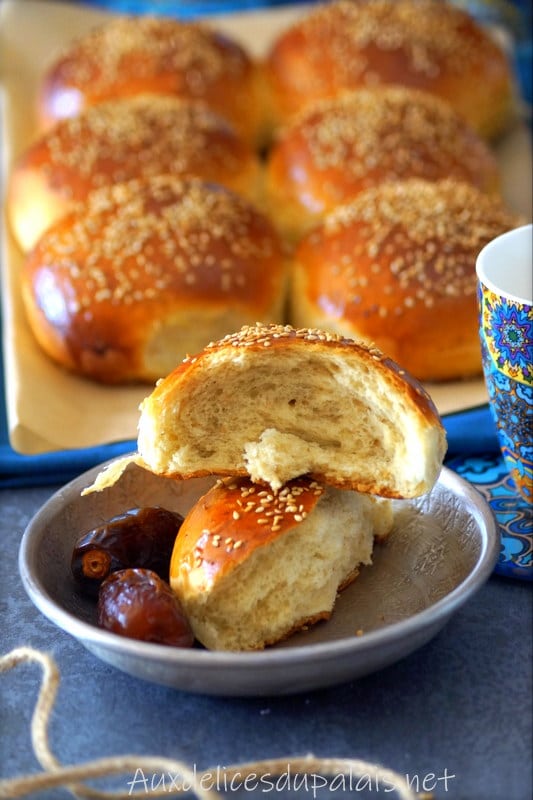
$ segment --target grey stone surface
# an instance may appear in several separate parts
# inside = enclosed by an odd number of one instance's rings
[[[532,793],[531,759],[532,735],[532,606],[531,585],[494,576],[450,621],[433,641],[404,660],[376,674],[334,688],[283,698],[218,698],[192,695],[140,681],[103,664],[65,633],[54,627],[35,609],[25,594],[17,571],[18,545],[27,522],[55,489],[51,488],[0,490],[0,581],[1,655],[22,644],[50,652],[61,670],[61,683],[50,726],[50,747],[63,764],[128,753],[165,756],[182,760],[200,769],[265,758],[313,754],[328,757],[359,758],[378,762],[412,778],[430,775],[455,777],[437,783],[433,797],[460,800],[530,800]],[[41,677],[37,665],[24,665],[0,676],[0,778],[38,771],[29,736],[31,715]],[[287,790],[272,793],[279,798],[313,798],[312,793]],[[70,796],[65,790],[32,795],[40,800],[59,800]],[[106,787],[127,790],[132,774],[105,783]],[[360,791],[350,797],[395,797],[392,793]]]

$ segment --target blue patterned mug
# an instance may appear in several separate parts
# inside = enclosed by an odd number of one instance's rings
[[[501,450],[517,491],[529,503],[533,502],[533,269],[532,253],[533,226],[527,225],[499,236],[484,247],[477,259],[479,326],[483,367],[492,412],[497,428]]]

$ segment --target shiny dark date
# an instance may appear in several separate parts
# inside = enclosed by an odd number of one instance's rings
[[[132,508],[112,518],[102,525],[84,534],[77,542],[74,548],[71,561],[72,572],[81,589],[92,596],[96,596],[101,582],[109,575],[118,570],[134,567],[152,570],[165,580],[168,580],[170,559],[175,540],[183,519],[180,514],[157,507]]]
[[[181,647],[192,647],[194,639],[190,626],[182,610],[178,599],[168,584],[152,571],[144,569],[126,569],[111,574],[102,584],[99,591],[97,610],[98,625],[119,635],[143,641]]]

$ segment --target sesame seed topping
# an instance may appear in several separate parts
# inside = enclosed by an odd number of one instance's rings
[[[474,265],[476,255],[486,243],[499,234],[519,225],[519,218],[507,210],[500,199],[485,195],[473,186],[452,179],[434,182],[414,179],[379,186],[365,191],[354,200],[332,211],[311,244],[303,243],[303,247],[311,246],[315,257],[325,248],[321,261],[323,272],[320,291],[327,294],[326,286],[334,286],[333,273],[330,269],[331,256],[326,255],[329,240],[343,237],[350,230],[357,229],[358,238],[364,245],[367,256],[354,255],[342,262],[339,280],[358,285],[361,303],[352,302],[350,314],[373,313],[382,316],[380,309],[392,303],[396,314],[402,313],[395,299],[399,289],[403,294],[403,310],[415,308],[419,304],[431,305],[438,296],[475,295],[476,285]],[[381,262],[380,290],[384,299],[383,306],[376,304],[374,286],[363,273],[368,255]],[[387,284],[395,289],[386,290]]]
[[[73,87],[89,86],[92,93],[100,99],[112,93],[113,88],[122,85],[126,74],[129,80],[140,82],[149,80],[152,76],[164,74],[183,76],[181,81],[174,80],[174,87],[183,94],[201,96],[223,76],[229,80],[238,80],[248,68],[249,60],[243,49],[226,37],[221,37],[204,25],[148,16],[143,17],[123,16],[114,18],[77,39],[63,52],[53,68],[53,74],[61,77],[66,84]]]
[[[380,355],[380,351],[376,348],[331,332],[318,329],[302,328],[295,328],[289,325],[255,323],[252,327],[245,325],[237,332],[229,334],[215,342],[210,342],[205,348],[206,352],[228,346],[237,348],[262,347],[267,340],[272,344],[285,343],[289,340],[296,343],[305,342],[313,342],[352,347],[374,353],[376,355]]]
[[[246,147],[227,122],[200,102],[181,100],[174,96],[142,95],[89,106],[75,117],[61,120],[31,148],[26,160],[43,162],[43,151],[46,155],[45,166],[39,167],[51,186],[62,191],[70,190],[72,200],[84,200],[90,190],[138,177],[171,173],[176,176],[195,175],[232,185],[234,175],[242,161],[251,163],[251,157]]]
[[[495,158],[484,141],[476,137],[450,104],[427,92],[397,86],[383,86],[372,91],[364,89],[345,93],[312,104],[299,113],[281,134],[273,152],[272,163],[277,170],[283,168],[285,185],[307,205],[313,200],[317,208],[334,206],[376,183],[414,177],[437,180],[449,177],[469,181],[483,188],[497,180],[498,169]],[[313,188],[316,182],[320,188],[318,192]]]
[[[409,70],[414,74],[426,79],[438,77],[443,70],[459,75],[478,58],[479,39],[489,39],[482,34],[477,39],[463,35],[466,15],[452,6],[431,0],[395,0],[375,0],[363,3],[342,0],[322,5],[299,24],[306,61],[315,67],[316,94],[320,93],[330,80],[323,69],[325,57],[334,71],[335,86],[349,85],[355,81],[375,85],[380,79],[378,62],[371,59],[368,54],[374,48],[388,53],[401,50],[405,55]]]
[[[71,308],[90,309],[96,304],[112,307],[120,304],[143,305],[166,299],[173,294],[194,296],[200,290],[202,299],[227,304],[228,285],[226,276],[231,275],[231,294],[234,299],[248,298],[251,288],[263,297],[278,289],[270,274],[281,257],[281,243],[269,221],[243,198],[222,188],[192,178],[184,180],[168,176],[156,176],[143,180],[133,180],[91,192],[87,203],[78,205],[74,211],[49,229],[42,239],[36,255],[40,267],[47,275],[52,266],[55,279],[70,298]],[[207,258],[214,251],[226,257],[226,268],[222,272],[217,261],[208,263]]]
[[[217,490],[223,491],[224,506],[228,508],[228,517],[220,522],[221,527],[235,523],[234,531],[238,533],[238,537],[226,536],[224,540],[227,552],[238,550],[246,545],[248,536],[257,536],[259,528],[261,537],[287,529],[303,522],[324,491],[324,487],[319,483],[304,476],[293,480],[276,491],[269,490],[259,487],[253,487],[250,478],[232,479],[231,485],[228,479],[222,479],[216,482]],[[250,498],[247,502],[247,507],[256,512],[245,520],[241,512],[234,511],[234,506],[243,495]],[[211,540],[214,546],[218,547],[221,534],[215,534]],[[254,488],[254,493],[249,491]]]

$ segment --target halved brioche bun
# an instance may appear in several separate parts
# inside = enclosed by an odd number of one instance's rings
[[[181,603],[197,640],[211,650],[256,650],[279,641],[305,626],[330,617],[338,591],[354,581],[361,565],[371,563],[374,535],[387,535],[392,525],[391,503],[355,493],[325,487],[306,477],[292,481],[276,492],[245,479],[230,478],[219,482],[196,503],[183,522],[175,544],[170,567],[170,584]]]
[[[185,478],[209,474],[250,476],[277,489],[290,479],[306,474],[329,485],[390,497],[413,497],[427,492],[437,479],[445,452],[445,435],[435,407],[423,387],[377,349],[355,341],[317,330],[256,324],[208,345],[199,355],[188,358],[159,384],[141,406],[138,441],[139,456],[153,473]]]

